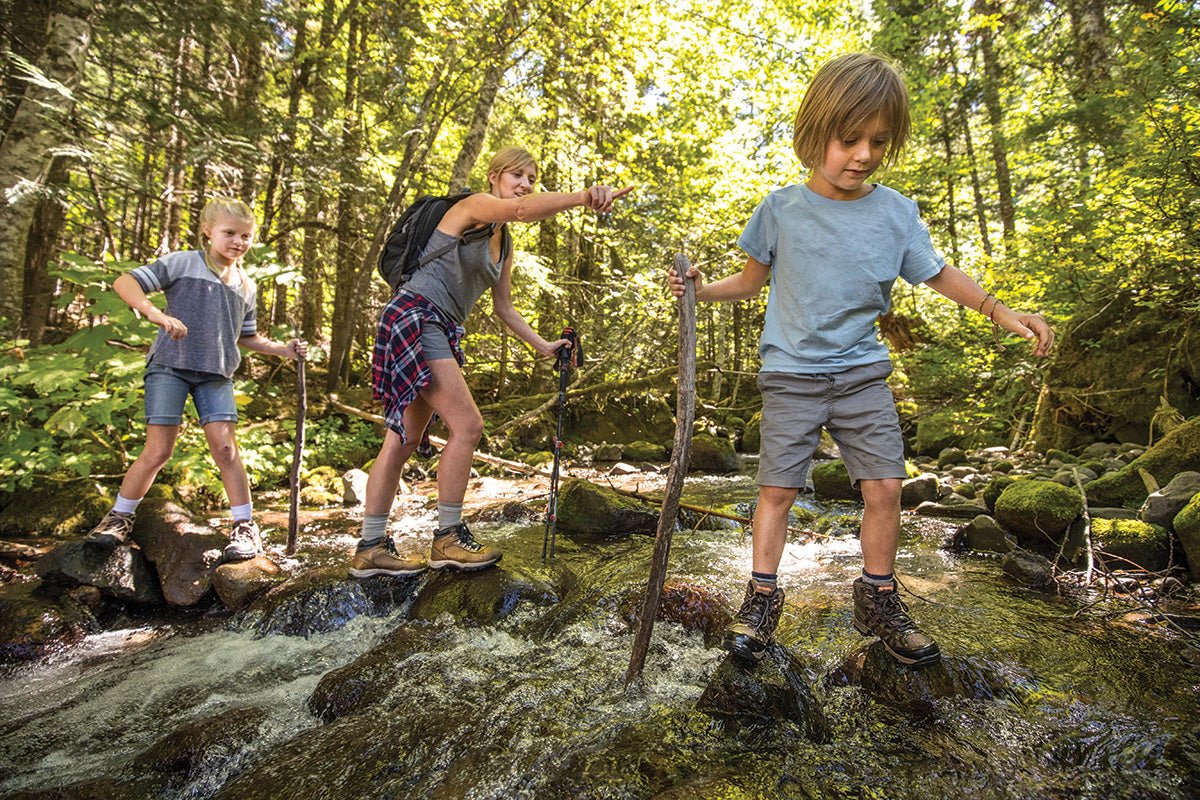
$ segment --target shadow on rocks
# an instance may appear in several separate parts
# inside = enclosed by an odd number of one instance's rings
[[[768,655],[755,666],[728,655],[717,668],[707,687],[697,702],[697,710],[722,721],[730,728],[767,727],[780,722],[790,722],[799,726],[806,737],[815,742],[826,742],[829,738],[829,725],[822,709],[809,686],[804,666],[792,652],[776,644],[768,648]]]

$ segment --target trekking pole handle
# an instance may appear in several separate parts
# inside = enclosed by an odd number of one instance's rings
[[[565,345],[560,347],[558,351],[558,368],[565,371],[572,366],[579,367],[583,364],[583,354],[579,336],[573,328],[568,326],[563,328],[560,338],[568,340],[569,346]]]

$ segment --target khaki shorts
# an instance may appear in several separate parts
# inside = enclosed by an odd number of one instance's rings
[[[863,479],[905,478],[903,441],[893,395],[885,380],[892,370],[890,360],[850,368],[841,372],[802,374],[775,372],[760,373],[757,381],[763,400],[758,485],[792,488],[803,487],[823,426],[837,443],[854,487]]]

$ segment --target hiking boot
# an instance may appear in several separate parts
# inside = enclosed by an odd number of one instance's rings
[[[476,541],[465,523],[460,523],[438,531],[432,543],[429,567],[433,569],[455,568],[468,571],[482,569],[493,565],[501,560],[503,554],[496,548],[480,544]]]
[[[234,523],[229,540],[223,551],[223,559],[227,562],[249,560],[263,553],[263,548],[259,528],[252,520],[241,520]]]
[[[853,618],[854,627],[865,636],[877,636],[891,656],[901,663],[916,667],[932,665],[940,659],[940,649],[933,639],[919,630],[915,622],[908,616],[906,604],[902,601],[893,582],[891,590],[873,585],[860,578],[854,581],[853,588],[854,605]]]
[[[348,573],[353,577],[360,578],[384,575],[391,576],[406,576],[418,574],[426,570],[429,566],[424,559],[415,554],[407,553],[403,555],[399,554],[391,537],[386,535],[380,542],[364,547],[361,541],[356,550]]]
[[[722,646],[736,657],[756,663],[764,657],[767,647],[775,641],[773,635],[779,621],[783,606],[784,591],[777,587],[769,594],[757,592],[752,579],[748,585],[743,603],[734,620],[725,630]]]
[[[134,526],[134,514],[121,513],[111,509],[85,538],[85,542],[112,548],[126,544]]]

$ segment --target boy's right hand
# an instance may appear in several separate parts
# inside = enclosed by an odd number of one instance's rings
[[[683,296],[685,288],[684,279],[679,276],[672,266],[668,272],[668,282],[671,293],[677,298]],[[685,276],[694,280],[694,285],[697,292],[704,284],[704,280],[702,272],[694,266],[690,266]]]
[[[148,313],[147,317],[151,322],[159,326],[172,340],[178,340],[187,336],[188,332],[186,325],[176,318],[161,312],[157,312],[152,318]]]

